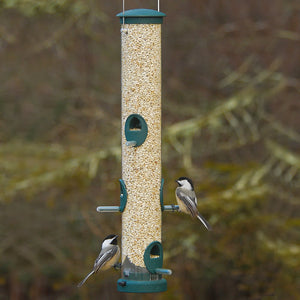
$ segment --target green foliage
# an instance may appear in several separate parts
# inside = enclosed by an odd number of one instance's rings
[[[0,198],[3,201],[15,196],[17,193],[26,191],[35,193],[48,187],[54,185],[64,185],[72,178],[79,176],[78,180],[82,182],[84,178],[93,179],[97,174],[99,165],[102,160],[106,160],[111,157],[116,158],[118,162],[121,154],[119,147],[112,147],[105,150],[101,150],[90,153],[85,149],[64,149],[62,146],[53,144],[49,147],[44,145],[34,144],[29,144],[25,145],[18,142],[13,142],[0,147],[0,152],[3,158],[1,161],[2,176],[0,180],[0,188],[1,186]]]

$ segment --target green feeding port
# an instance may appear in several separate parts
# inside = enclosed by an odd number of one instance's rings
[[[132,9],[134,10],[129,10],[118,14],[117,17],[120,17],[120,24],[131,24],[162,24],[163,22],[163,18],[167,15],[163,13],[155,10],[149,9]]]
[[[137,147],[143,144],[146,139],[148,132],[148,127],[146,122],[142,116],[138,114],[132,114],[126,119],[125,126],[125,137],[127,141],[126,145],[130,146]]]
[[[119,178],[120,186],[121,193],[120,196],[120,202],[119,211],[122,212],[123,212],[126,206],[127,200],[127,196],[128,196],[125,183],[124,180],[120,179]]]
[[[128,259],[125,259],[123,266],[123,278],[118,280],[118,291],[122,292],[133,293],[151,293],[162,292],[167,290],[167,283],[166,279],[162,278],[162,274],[171,275],[171,271],[166,269],[162,269],[163,261],[163,249],[161,243],[157,241],[154,241],[146,247],[144,254],[144,261],[146,268],[134,266]]]
[[[162,268],[163,262],[163,249],[161,243],[157,241],[154,241],[148,245],[144,253],[144,262],[147,269],[150,273],[154,274],[156,273],[156,269]]]

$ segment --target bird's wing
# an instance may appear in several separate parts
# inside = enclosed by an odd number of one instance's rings
[[[208,230],[212,230],[211,226],[199,212],[197,208],[196,201],[196,196],[194,196],[194,193],[184,192],[177,188],[176,190],[176,194],[178,198],[180,198],[185,205],[185,206],[192,216],[193,217],[197,217],[203,224],[207,229]]]
[[[195,192],[193,191],[186,190],[185,193],[195,205],[197,208],[197,200]]]
[[[193,197],[189,195],[185,192],[182,192],[178,187],[176,190],[176,194],[178,198],[182,200],[185,205],[187,209],[193,217],[197,217],[197,211],[198,213],[197,207],[195,203],[195,197]]]
[[[112,245],[108,247],[107,247],[104,249],[102,249],[99,255],[95,261],[94,265],[94,269],[95,273],[100,269],[116,254],[118,250],[118,248],[116,245]]]

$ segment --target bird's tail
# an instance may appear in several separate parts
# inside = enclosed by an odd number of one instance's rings
[[[207,230],[211,231],[212,229],[211,225],[207,222],[203,216],[198,212],[197,217],[203,224],[206,228]]]
[[[94,270],[90,272],[77,286],[78,288],[82,286],[91,275],[94,274]]]

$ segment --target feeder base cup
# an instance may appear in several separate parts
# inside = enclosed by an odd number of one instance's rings
[[[117,283],[118,285],[117,287],[118,291],[122,292],[133,293],[150,293],[163,292],[167,290],[167,283],[166,279],[163,278],[159,280],[147,281],[139,281],[133,280],[119,279]]]

